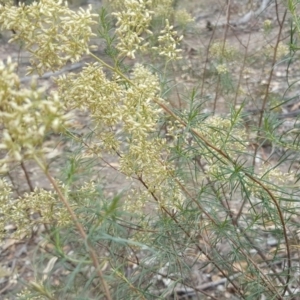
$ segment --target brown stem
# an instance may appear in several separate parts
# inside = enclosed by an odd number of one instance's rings
[[[243,297],[242,293],[238,287],[231,279],[229,275],[223,270],[221,268],[218,264],[214,262],[213,258],[196,242],[190,234],[190,233],[185,230],[181,225],[179,221],[176,219],[175,215],[170,212],[163,206],[161,206],[162,211],[163,211],[169,216],[191,241],[193,241],[194,245],[197,247],[200,252],[204,254],[211,263],[220,271],[223,276],[227,278],[227,279],[232,285],[235,289],[240,295],[242,297]],[[149,190],[148,186],[147,185],[141,177],[139,177],[139,180],[146,189]],[[149,191],[152,196],[158,204],[160,202],[159,200],[153,192]],[[213,220],[210,216],[206,213],[207,216],[212,220]],[[202,210],[205,214],[205,210],[201,208],[201,212]],[[196,201],[196,203],[200,204]],[[178,183],[180,184],[179,180]]]
[[[242,231],[243,236],[244,236],[257,252],[258,254],[267,265],[274,273],[276,277],[280,282],[280,283],[284,285],[286,284],[283,279],[280,275],[278,271],[277,270],[267,258],[264,254],[262,250],[257,246],[255,244],[247,234],[247,233]],[[291,296],[293,293],[289,287],[288,286],[288,291]]]
[[[271,191],[263,184],[259,180],[255,178],[250,174],[244,171],[244,175],[257,184],[269,195],[276,208],[278,212],[281,224],[283,228],[283,233],[286,244],[287,255],[288,259],[288,271],[286,283],[282,296],[286,293],[290,279],[291,265],[291,255],[288,240],[286,226],[280,207],[275,197]],[[171,116],[186,128],[187,128],[196,136],[209,148],[214,150],[218,154],[234,166],[236,166],[236,162],[227,154],[222,150],[215,146],[207,140],[204,136],[194,129],[189,126],[183,119],[179,117],[170,110],[165,104],[161,102],[159,98],[153,98],[152,100],[163,109],[164,112]],[[97,57],[95,57],[99,62],[110,69],[118,74],[134,87],[136,85],[120,71],[110,66]],[[187,236],[190,236],[189,233],[184,230],[176,218],[169,212],[163,207],[162,208],[169,216],[173,218],[177,225],[184,231]],[[231,282],[238,292],[242,296],[241,292],[236,286],[233,282]],[[206,255],[207,255],[201,248],[198,244],[198,249]],[[155,200],[156,199],[155,194],[151,193]],[[222,270],[219,269],[217,265],[215,265],[220,271],[223,274]],[[285,10],[284,18],[285,20],[286,12]],[[221,161],[225,164],[227,162]],[[211,258],[208,255],[207,258]]]
[[[258,142],[261,131],[261,128],[266,106],[268,101],[269,91],[274,71],[274,67],[276,63],[277,57],[278,46],[281,40],[281,36],[283,28],[283,24],[285,20],[287,12],[287,10],[285,10],[283,17],[281,22],[278,21],[280,26],[279,27],[279,33],[278,33],[274,51],[272,60],[271,69],[267,82],[266,87],[265,94],[263,99],[261,108],[260,110],[261,112],[259,116],[258,127],[258,129],[256,137],[256,142],[254,145],[255,149],[254,150],[253,160],[252,164],[254,168],[255,167],[256,161],[257,151],[258,153],[259,142]],[[278,16],[278,4],[276,1],[276,8],[277,18]]]
[[[221,203],[225,209],[229,209],[228,213],[233,225],[239,230],[241,235],[245,237],[245,238],[253,247],[261,258],[274,273],[276,277],[280,282],[281,284],[285,285],[285,283],[283,279],[278,272],[274,266],[269,262],[267,258],[258,246],[255,245],[255,244],[248,235],[240,226],[238,220],[239,222],[239,218],[238,216],[241,215],[242,210],[239,211],[237,217],[235,218],[234,218],[232,213],[229,208],[229,203],[228,203],[226,198],[227,207],[221,200]],[[211,187],[213,192],[217,196],[218,194],[214,185],[210,180],[208,177],[207,180]],[[204,173],[204,169],[199,160],[196,160],[198,164]],[[291,294],[293,293],[289,287],[287,291]],[[243,206],[246,202],[247,201],[243,201]],[[225,195],[225,192],[222,193]]]
[[[7,175],[9,178],[14,189],[13,189],[20,198],[21,196],[21,194],[17,185],[14,181],[14,179],[10,172],[8,172]]]
[[[226,17],[226,24],[223,38],[222,53],[224,53],[225,48],[226,44],[226,40],[228,32],[230,21],[230,16],[231,0],[227,0]],[[216,91],[213,108],[213,114],[215,114],[217,104],[219,88],[220,84],[221,75],[218,75],[218,77]]]
[[[134,254],[136,258],[136,260],[134,260],[119,254],[120,253],[113,252],[113,255],[127,260],[127,261],[140,267],[147,270],[151,270],[154,273],[164,278],[168,278],[174,281],[175,282],[180,282],[183,286],[191,288],[195,290],[195,291],[205,295],[214,300],[218,300],[217,298],[213,297],[210,293],[206,293],[204,290],[204,289],[197,287],[194,286],[188,282],[181,282],[182,281],[183,278],[179,278],[175,277],[171,274],[167,274],[167,275],[158,271],[153,271],[153,268],[149,268],[149,266],[145,265],[141,262],[140,262],[138,258],[135,254],[133,248],[132,251]],[[106,245],[102,245],[107,248],[108,251],[113,251],[106,246]]]
[[[86,241],[87,247],[94,266],[98,275],[106,296],[107,300],[112,300],[110,293],[109,288],[105,280],[99,264],[96,252],[91,244],[85,231],[82,225],[79,221],[75,213],[71,207],[68,201],[61,191],[53,177],[50,175],[48,171],[37,157],[35,157],[35,159],[38,164],[44,172],[46,176],[52,185],[62,203],[63,203],[70,215],[72,220],[77,228],[80,234],[84,241]]]
[[[34,192],[34,188],[31,181],[30,177],[28,173],[25,165],[23,161],[21,163],[21,167],[25,175],[26,180],[31,192]]]
[[[290,274],[291,270],[291,256],[286,227],[282,212],[279,204],[272,192],[263,184],[257,179],[250,174],[244,171],[245,176],[246,176],[252,181],[259,185],[263,190],[267,192],[275,206],[279,216],[283,231],[283,233],[286,245],[287,257],[288,265],[286,285],[282,295],[286,293],[291,276]],[[230,162],[234,167],[236,164],[231,158],[231,157],[222,150],[218,148],[209,142],[204,136],[194,129],[190,127],[190,131],[196,136],[208,147],[214,150],[224,158]],[[187,128],[188,126],[186,122],[172,112],[167,106],[162,103],[157,99],[153,99],[164,111],[170,115],[182,125]]]
[[[287,230],[285,224],[284,218],[279,204],[272,192],[262,183],[251,175],[252,174],[246,173],[245,174],[245,175],[258,185],[265,190],[271,199],[275,206],[276,206],[283,229],[283,233],[285,241],[287,253],[287,264],[288,262],[287,275],[286,284],[282,294],[283,298],[288,288],[288,284],[290,280],[291,276],[291,266],[292,268],[291,261],[292,261],[291,256],[289,242],[287,234]]]
[[[200,90],[200,97],[203,97],[205,81],[205,74],[207,71],[207,66],[209,63],[209,55],[210,45],[211,45],[215,35],[216,31],[216,26],[214,26],[213,29],[210,39],[208,43],[207,49],[206,52],[206,57],[203,68],[202,76],[203,78]],[[209,21],[208,25],[208,27],[210,23]],[[220,16],[219,17],[220,19]]]

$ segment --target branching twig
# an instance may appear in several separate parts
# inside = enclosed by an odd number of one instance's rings
[[[81,236],[86,243],[88,248],[89,253],[92,260],[100,281],[104,290],[104,292],[107,298],[107,300],[112,300],[110,293],[109,288],[105,280],[99,264],[96,252],[91,244],[85,231],[82,225],[79,221],[75,213],[71,207],[68,201],[62,193],[56,182],[52,176],[49,173],[47,169],[44,165],[40,160],[39,158],[35,157],[35,160],[39,166],[44,172],[46,176],[52,185],[62,203],[63,203],[70,215],[72,220],[77,228]]]
[[[244,171],[244,175],[261,187],[269,196],[271,200],[274,204],[278,213],[282,227],[284,239],[285,239],[287,255],[288,266],[286,284],[282,296],[284,295],[287,290],[291,275],[291,256],[286,226],[280,206],[276,198],[270,190],[266,186],[253,176],[249,173]],[[208,141],[204,136],[194,129],[189,126],[184,120],[172,112],[165,104],[161,102],[159,98],[153,98],[153,101],[163,109],[163,111],[179,122],[182,125],[186,128],[189,128],[190,132],[196,136],[209,148],[213,150],[233,166],[236,166],[236,162],[227,154],[222,150],[217,147]],[[103,65],[107,67],[111,70],[116,73],[134,87],[136,85],[120,71],[117,69],[109,65],[99,58],[94,55],[92,56]],[[178,222],[176,218],[173,219],[179,227],[189,236],[189,234]],[[165,212],[172,217],[172,214],[167,210],[162,207]],[[232,283],[239,293],[241,293],[234,283]],[[200,246],[198,245],[200,247],[199,250],[204,253]],[[152,192],[154,199],[155,196]],[[159,202],[158,199],[155,201]],[[141,181],[144,185],[143,181]],[[221,272],[223,271],[219,269]]]
[[[31,192],[34,192],[34,188],[29,175],[28,173],[25,165],[24,162],[21,162],[21,167],[25,175],[26,180]]]

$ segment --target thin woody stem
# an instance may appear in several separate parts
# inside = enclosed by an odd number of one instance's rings
[[[70,215],[81,236],[86,243],[88,248],[88,250],[94,266],[98,275],[106,296],[107,300],[112,300],[109,289],[108,285],[105,280],[102,272],[99,263],[96,252],[88,239],[88,237],[81,223],[79,222],[77,217],[75,213],[71,207],[68,201],[64,195],[54,179],[49,173],[47,169],[40,160],[40,159],[36,157],[34,158],[37,163],[44,172],[46,176],[52,185],[62,203],[63,203]]]
[[[291,278],[291,253],[288,239],[286,226],[284,218],[279,204],[276,198],[270,190],[261,181],[250,174],[246,172],[243,172],[245,176],[249,178],[253,182],[254,182],[267,192],[271,200],[274,204],[278,213],[282,227],[285,242],[286,246],[287,256],[287,273],[286,284],[282,293],[282,297],[284,296],[288,288],[288,284]],[[197,130],[190,128],[186,122],[181,118],[174,113],[165,104],[161,102],[159,98],[153,98],[152,100],[163,109],[163,111],[169,115],[176,120],[185,127],[189,127],[189,130],[196,136],[201,139],[204,144],[209,148],[213,150],[220,155],[220,161],[222,156],[225,161],[221,160],[224,164],[228,162],[234,166],[236,166],[236,162],[227,154],[222,150],[217,147],[211,143],[201,134]],[[126,81],[133,86],[136,85],[126,76],[118,69],[109,65],[94,55],[92,55],[97,61],[112,71],[116,73]]]

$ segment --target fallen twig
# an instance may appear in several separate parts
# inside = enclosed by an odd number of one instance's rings
[[[86,63],[84,62],[79,62],[74,64],[66,66],[66,67],[61,69],[61,70],[54,72],[47,72],[41,76],[35,75],[31,76],[27,76],[20,79],[20,82],[23,83],[29,82],[33,80],[34,79],[44,79],[42,80],[48,79],[53,76],[57,76],[63,73],[75,70],[80,68]]]

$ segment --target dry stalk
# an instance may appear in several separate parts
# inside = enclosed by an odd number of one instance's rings
[[[76,215],[65,196],[62,194],[61,190],[54,179],[49,173],[47,169],[40,160],[39,158],[35,157],[35,160],[39,166],[41,168],[52,185],[62,203],[63,203],[70,215],[72,220],[77,228],[82,238],[86,243],[91,258],[94,266],[98,275],[106,296],[107,300],[112,300],[110,293],[110,291],[108,285],[105,280],[99,264],[96,252],[91,244],[85,231],[82,225],[79,221]]]

